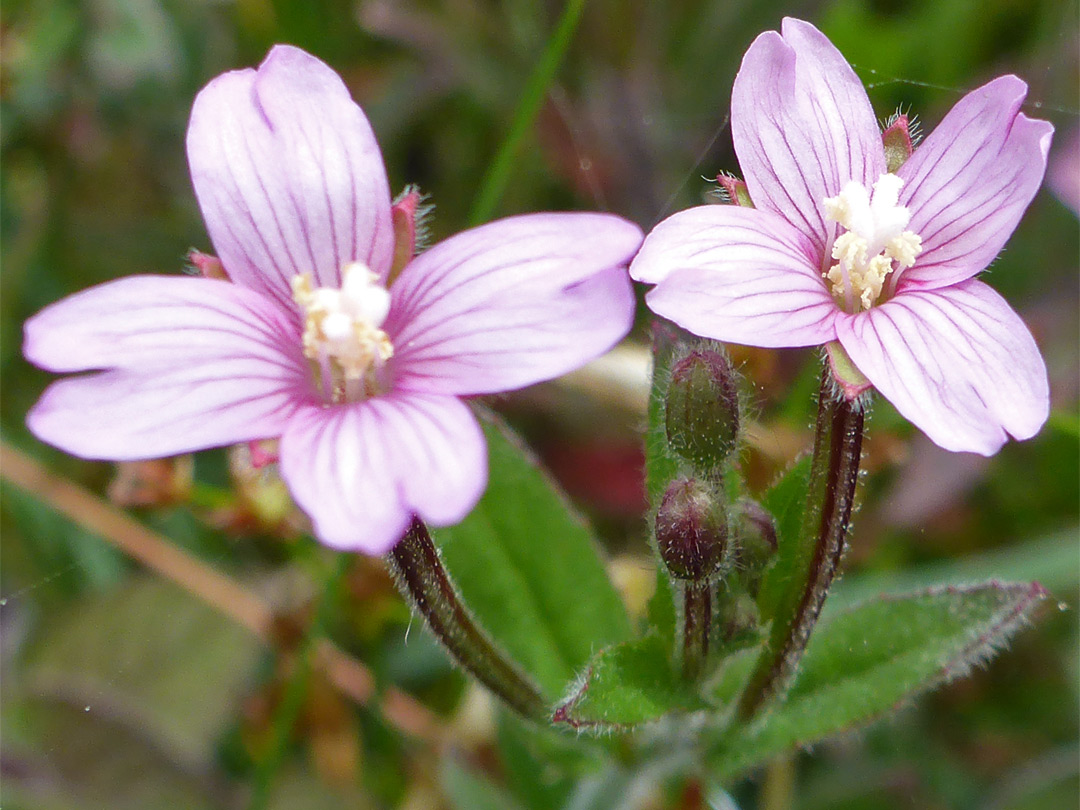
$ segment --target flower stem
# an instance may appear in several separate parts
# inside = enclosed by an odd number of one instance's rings
[[[796,573],[777,607],[769,636],[737,710],[737,717],[745,723],[769,701],[782,695],[789,685],[838,568],[848,532],[858,476],[864,427],[864,411],[860,403],[838,395],[827,363],[823,371],[806,507],[799,533],[795,539]]]
[[[536,685],[491,640],[475,622],[462,602],[455,587],[442,563],[438,552],[423,522],[415,517],[408,531],[386,557],[401,591],[423,617],[429,629],[464,670],[476,678],[510,706],[528,719],[543,720],[548,716],[547,704]]]
[[[685,680],[693,683],[699,679],[704,671],[709,651],[709,640],[712,623],[712,600],[711,585],[708,580],[693,581],[689,580],[677,583],[682,592],[683,607],[681,629],[682,673]]]

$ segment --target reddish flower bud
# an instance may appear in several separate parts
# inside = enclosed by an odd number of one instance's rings
[[[393,258],[388,283],[391,283],[424,246],[427,238],[427,220],[431,213],[432,205],[424,203],[428,196],[419,191],[416,186],[408,185],[394,201],[391,212],[395,243]]]
[[[221,261],[216,256],[193,249],[189,252],[187,259],[191,267],[201,275],[206,278],[229,281],[228,276],[224,269]]]
[[[750,197],[746,183],[736,177],[726,174],[717,175],[716,181],[721,188],[721,198],[724,203],[745,207],[754,207]]]
[[[668,486],[657,513],[655,525],[657,546],[661,558],[673,578],[698,582],[706,580],[720,573],[727,567],[729,546],[726,514],[705,486],[693,479],[678,479]]]
[[[912,130],[913,126],[906,114],[897,114],[892,118],[882,135],[888,173],[895,173],[911,155],[914,150],[914,141],[912,137]]]

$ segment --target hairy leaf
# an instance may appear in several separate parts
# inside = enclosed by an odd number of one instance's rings
[[[990,582],[978,585],[932,589],[901,597],[878,598],[839,614],[819,626],[811,640],[795,682],[785,701],[756,723],[730,730],[715,743],[710,761],[727,778],[793,747],[803,746],[868,723],[902,705],[916,695],[966,673],[973,666],[991,657],[1022,626],[1047,593],[1038,583],[1012,584]]]
[[[673,711],[704,708],[704,704],[672,669],[665,644],[658,636],[651,635],[642,639],[613,646],[598,654],[572,689],[570,694],[557,708],[553,716],[553,722],[581,729],[600,731],[622,731],[660,718]]]
[[[805,455],[797,460],[776,482],[764,496],[762,504],[774,518],[777,534],[778,549],[775,561],[764,577],[758,601],[764,618],[771,618],[785,588],[797,571],[799,561],[797,539],[806,505],[811,463],[811,456]]]

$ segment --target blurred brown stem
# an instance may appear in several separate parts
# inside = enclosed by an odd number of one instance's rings
[[[267,645],[272,645],[273,609],[263,600],[234,581],[179,549],[166,538],[149,529],[130,516],[76,483],[52,473],[38,461],[5,443],[0,443],[0,478],[40,500],[75,523],[101,537],[150,569],[183,588],[227,617],[248,629]],[[373,704],[387,723],[402,732],[438,744],[441,736],[439,720],[430,710],[404,692],[391,687],[378,694],[375,678],[368,668],[326,639],[319,639],[314,650],[314,662],[342,693],[364,707]]]

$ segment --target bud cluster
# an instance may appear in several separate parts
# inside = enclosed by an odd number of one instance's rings
[[[678,464],[679,474],[670,481],[657,506],[654,527],[657,552],[674,585],[679,626],[676,654],[686,680],[697,681],[708,672],[711,642],[719,642],[722,649],[730,651],[758,641],[760,620],[754,596],[775,549],[775,531],[770,537],[771,519],[760,507],[755,511],[749,503],[738,499],[737,464],[742,424],[737,375],[722,345],[709,342],[697,342],[677,348],[664,398],[664,426],[667,448]]]

